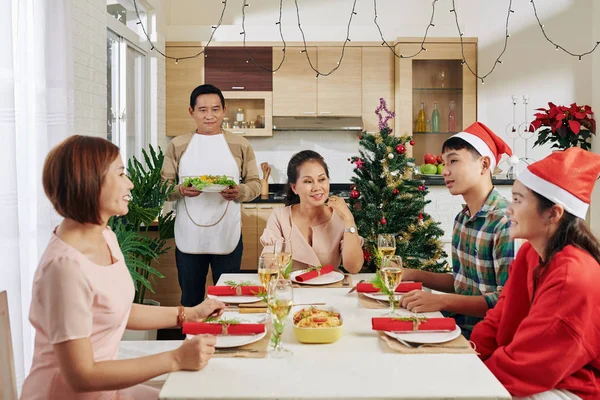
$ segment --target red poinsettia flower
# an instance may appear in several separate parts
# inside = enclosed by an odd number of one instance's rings
[[[596,133],[596,122],[593,116],[593,111],[589,105],[580,106],[575,103],[570,104],[568,107],[562,105],[558,106],[549,101],[548,108],[536,108],[538,112],[534,114],[535,118],[530,125],[529,132],[538,131],[538,138],[535,143],[534,146],[550,142],[554,143],[552,147],[561,149],[576,146],[589,150],[592,146],[588,141],[592,134]]]

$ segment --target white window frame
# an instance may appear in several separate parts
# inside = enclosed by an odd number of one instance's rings
[[[145,134],[145,143],[157,149],[158,136],[157,129],[157,63],[156,54],[152,51],[152,47],[143,34],[141,27],[135,32],[106,12],[107,24],[107,35],[112,35],[119,38],[119,77],[118,112],[115,112],[116,121],[119,125],[118,130],[118,137],[113,137],[112,142],[119,146],[122,159],[126,165],[128,161],[126,157],[127,151],[127,135],[123,134],[126,130],[126,119],[123,114],[128,112],[123,107],[126,102],[126,77],[127,45],[145,55],[144,91],[145,95],[144,104],[145,116],[144,120]],[[146,16],[143,20],[144,26],[154,42],[156,35],[154,27],[155,15],[153,8],[149,3],[143,0],[137,0],[138,6],[141,6],[140,12],[145,12]],[[141,162],[141,147],[132,152]]]

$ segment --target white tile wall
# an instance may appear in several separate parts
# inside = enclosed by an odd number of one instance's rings
[[[106,137],[107,100],[106,33],[106,0],[72,0],[73,48],[75,82],[75,133],[94,136]]]

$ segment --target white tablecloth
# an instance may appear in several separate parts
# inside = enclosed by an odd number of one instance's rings
[[[511,399],[510,395],[475,355],[449,354],[429,354],[405,355],[392,352],[379,338],[377,333],[371,330],[371,317],[382,314],[386,311],[361,308],[355,293],[347,295],[348,289],[299,288],[294,290],[294,303],[324,302],[339,309],[344,320],[344,333],[336,343],[324,345],[313,345],[301,344],[296,340],[289,321],[283,335],[283,346],[294,353],[289,359],[270,359],[214,358],[204,370],[196,372],[177,372],[169,375],[160,394],[160,399],[401,399]],[[122,342],[120,357],[129,357],[155,353],[175,348],[178,342]],[[241,274],[229,274],[221,276],[219,284],[226,280],[258,280],[257,275]],[[439,313],[428,313],[429,317],[439,316]],[[365,276],[354,277],[355,283]]]

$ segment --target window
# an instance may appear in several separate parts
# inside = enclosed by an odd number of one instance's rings
[[[123,25],[116,23],[109,24],[107,39],[107,138],[121,148],[121,155],[125,164],[133,156],[141,159],[143,149],[148,147],[150,138],[149,131],[149,121],[150,99],[148,94],[149,90],[149,59],[147,45],[139,36],[137,19],[132,0],[107,0],[107,12]],[[145,10],[138,0],[137,5],[144,22],[146,14]]]

